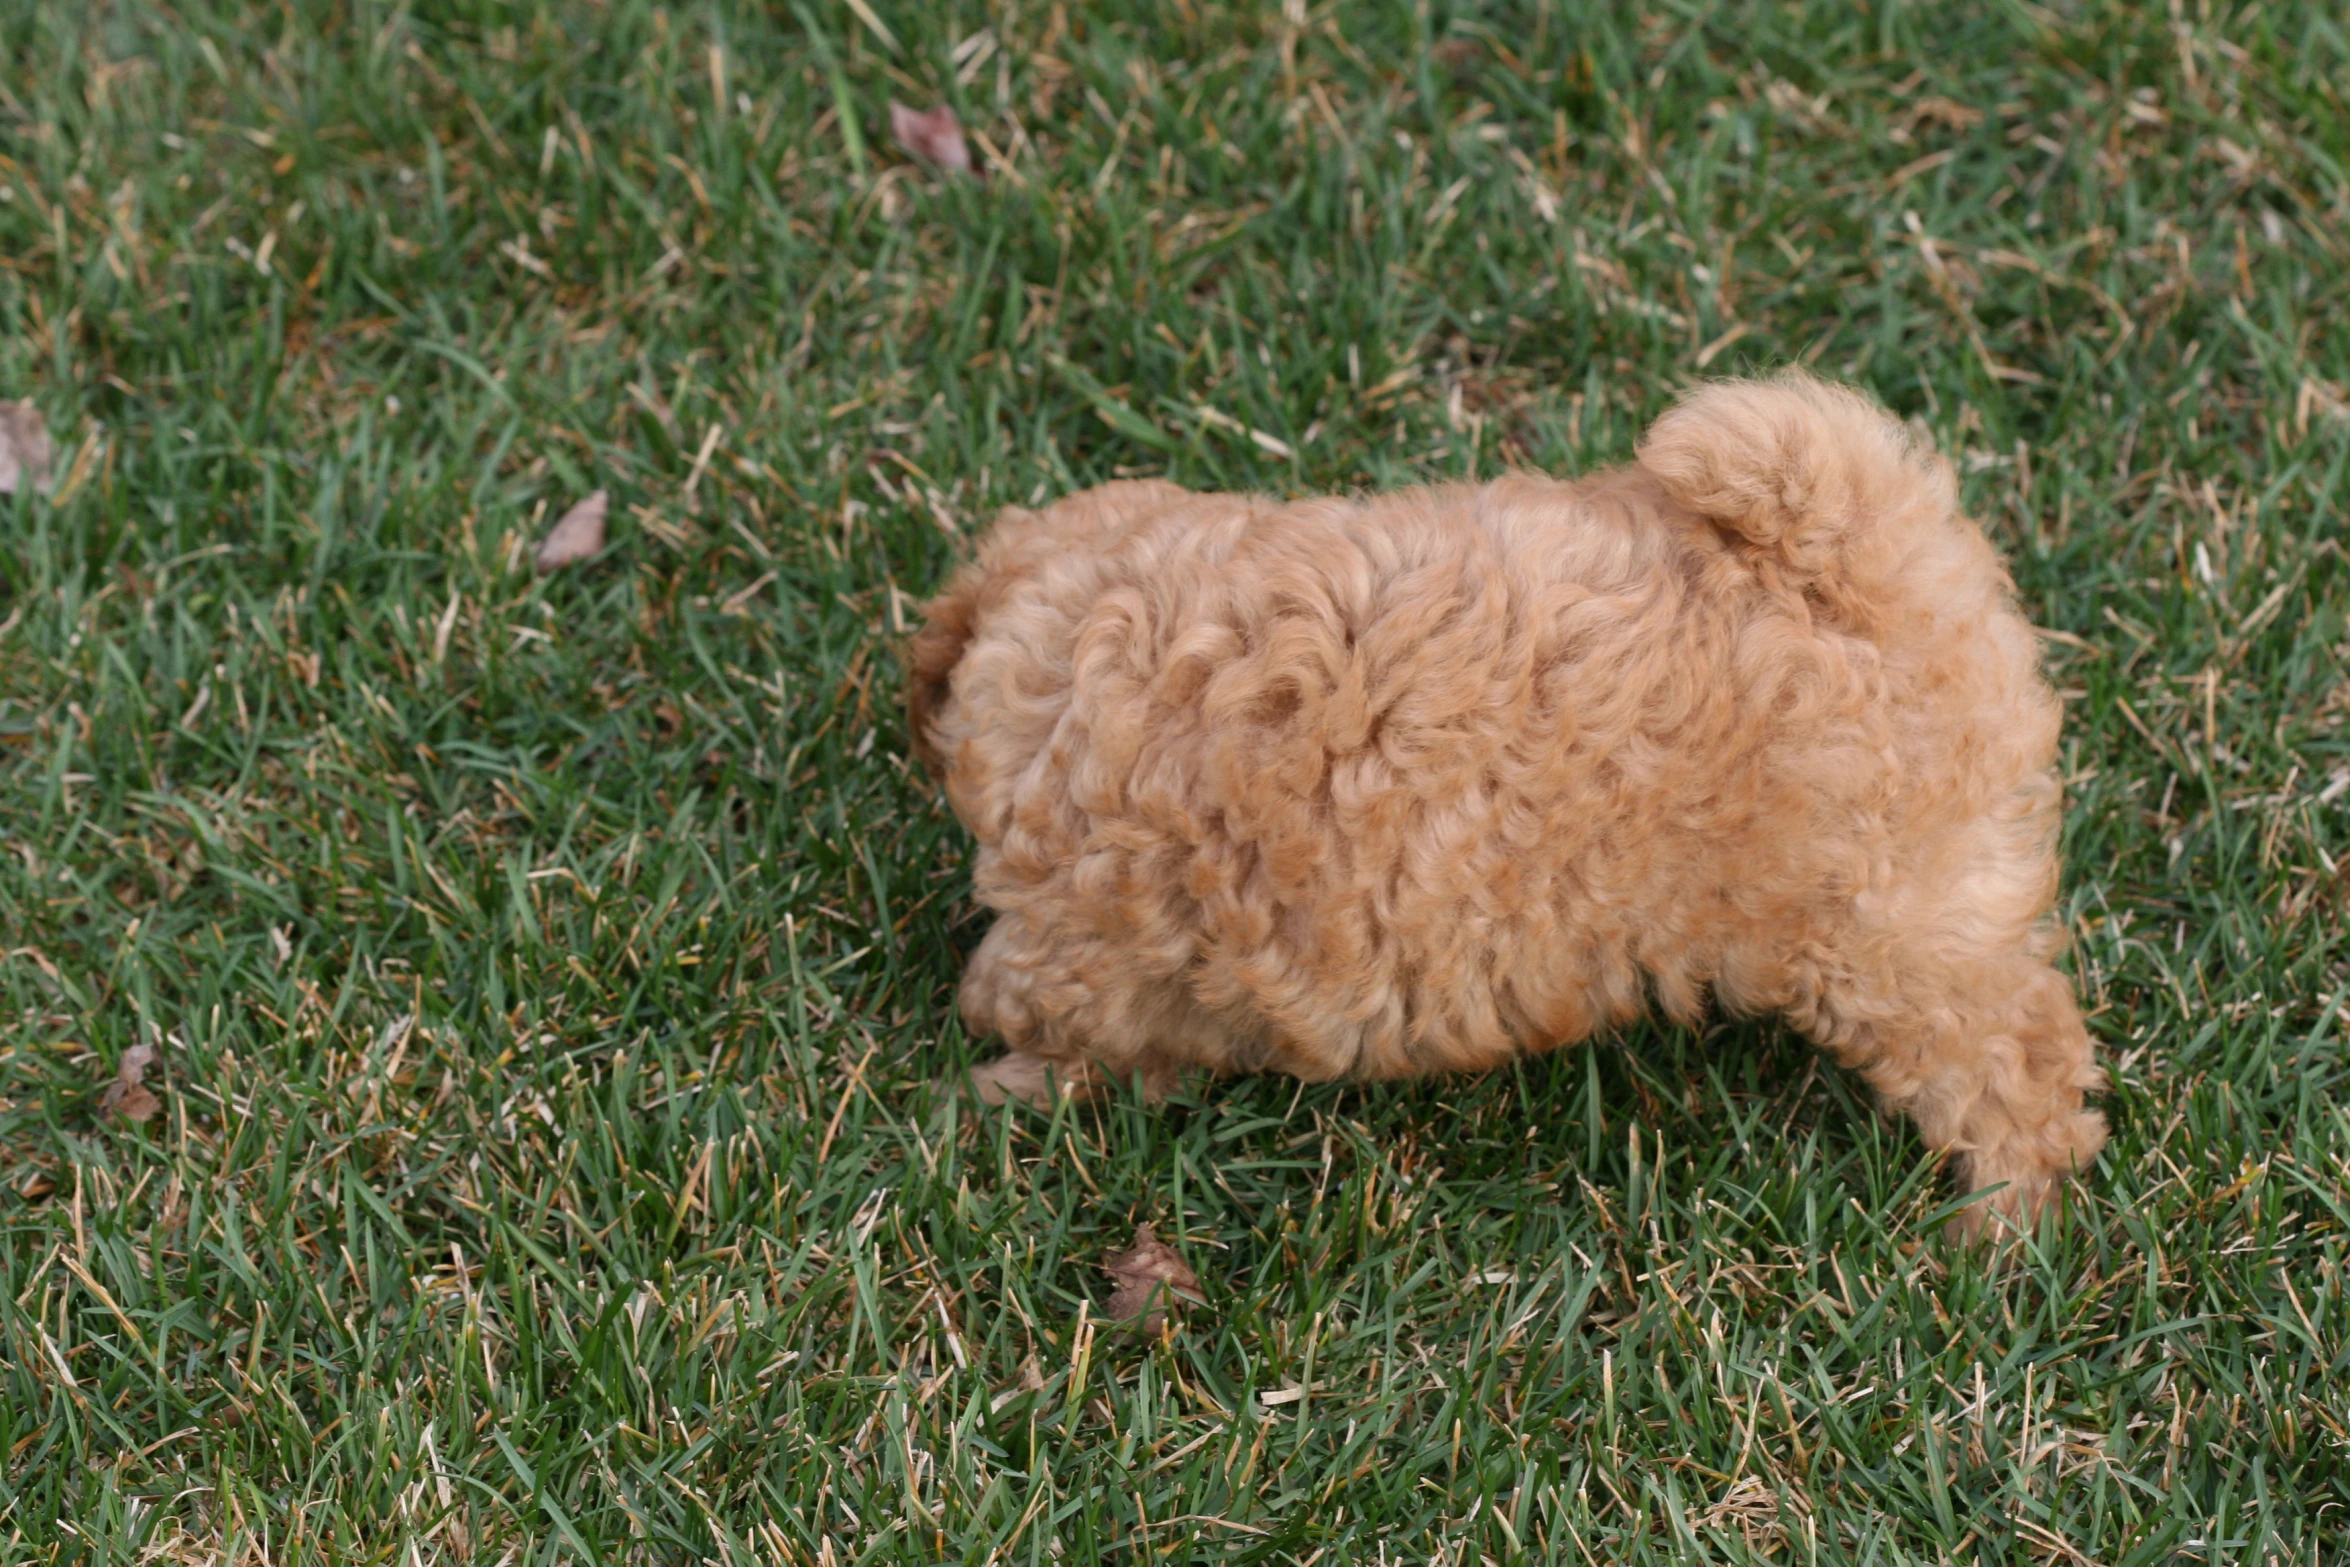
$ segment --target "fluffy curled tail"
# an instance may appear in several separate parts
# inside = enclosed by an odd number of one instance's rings
[[[951,694],[951,677],[975,631],[977,602],[986,571],[979,563],[964,566],[944,590],[924,607],[925,622],[907,643],[905,683],[909,737],[914,755],[936,776],[942,772],[942,761],[933,732],[933,721]]]
[[[1895,568],[1906,543],[1949,519],[1958,509],[1951,469],[1878,404],[1859,393],[1792,370],[1762,381],[1721,381],[1698,386],[1650,428],[1637,458],[1677,502],[1704,516],[1770,563],[1787,584],[1837,605],[1861,608],[1874,581]]]

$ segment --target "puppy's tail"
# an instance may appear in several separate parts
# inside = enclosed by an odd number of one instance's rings
[[[1637,458],[1677,502],[1703,515],[1775,566],[1788,585],[1837,605],[1858,609],[1867,603],[1872,583],[1895,570],[1906,543],[1951,517],[1958,508],[1951,468],[1879,405],[1859,393],[1792,369],[1765,381],[1718,381],[1696,387],[1650,428]]]
[[[951,694],[951,677],[975,631],[980,591],[989,573],[983,561],[963,565],[944,591],[924,606],[925,622],[907,644],[905,684],[909,737],[914,755],[936,776],[943,776],[942,760],[933,731],[933,721]]]

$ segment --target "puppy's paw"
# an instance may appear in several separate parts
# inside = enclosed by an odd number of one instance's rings
[[[1015,1050],[970,1070],[970,1085],[981,1102],[991,1105],[1019,1102],[1042,1108],[1051,1106],[1059,1096],[1090,1097],[1097,1087],[1098,1077],[1088,1063],[1058,1061]]]
[[[1999,1188],[1966,1207],[1953,1222],[1953,1231],[1965,1241],[1988,1238],[1997,1243],[2015,1239],[2031,1229],[2051,1203],[2061,1206],[2070,1180],[2086,1169],[2107,1138],[2105,1116],[2093,1109],[2082,1109],[2051,1124],[2036,1137],[2021,1139],[1991,1156],[1979,1151],[1960,1162],[1961,1180],[1966,1191]]]

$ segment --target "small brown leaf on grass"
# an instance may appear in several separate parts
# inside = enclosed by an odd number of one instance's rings
[[[1468,36],[1452,36],[1434,45],[1431,53],[1437,62],[1455,73],[1463,73],[1474,67],[1488,52],[1483,40]]]
[[[960,121],[951,107],[943,106],[925,111],[915,110],[893,100],[890,106],[893,137],[901,147],[917,159],[953,172],[968,173],[973,167]]]
[[[1164,1326],[1168,1308],[1179,1302],[1205,1304],[1196,1276],[1175,1251],[1159,1240],[1148,1223],[1137,1226],[1131,1249],[1106,1256],[1102,1265],[1116,1283],[1107,1312],[1114,1319],[1130,1322],[1146,1335],[1157,1335]]]
[[[103,1093],[99,1106],[102,1116],[119,1121],[144,1122],[156,1116],[162,1108],[161,1102],[154,1093],[143,1085],[144,1071],[156,1058],[156,1050],[150,1045],[142,1044],[127,1050],[121,1058],[116,1076]]]
[[[49,491],[54,449],[40,411],[30,400],[0,401],[0,494],[13,494],[25,488],[45,494]]]
[[[538,573],[546,574],[592,558],[604,548],[609,504],[607,492],[599,489],[567,510],[540,543],[535,557]]]

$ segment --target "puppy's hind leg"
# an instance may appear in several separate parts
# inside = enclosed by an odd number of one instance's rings
[[[2106,1140],[2106,1120],[2083,1099],[2105,1083],[2070,987],[2061,974],[2037,958],[2019,952],[2007,959],[1949,967],[1910,969],[1885,992],[1844,995],[1835,1009],[1856,1023],[1834,1041],[1834,1053],[1862,1072],[1889,1106],[1911,1116],[1929,1145],[1954,1152],[1962,1192],[2000,1188],[1968,1208],[1958,1221],[1962,1234],[1977,1235],[1995,1218],[2013,1225],[2036,1217],[2064,1178],[2086,1167]]]

